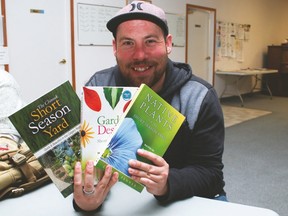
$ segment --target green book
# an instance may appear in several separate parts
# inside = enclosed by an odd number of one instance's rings
[[[77,160],[80,160],[80,105],[81,107],[80,100],[76,93],[73,89],[69,81],[66,82],[57,87],[29,104],[13,114],[9,118],[23,139],[32,151],[62,195],[65,197],[73,193],[73,185],[74,167]]]
[[[82,170],[84,170],[86,166],[88,160],[93,160],[95,165],[97,164],[101,156],[107,147],[107,141],[111,135],[115,127],[118,123],[121,116],[124,112],[138,88],[136,87],[119,87],[97,86],[85,86],[83,88],[81,100],[81,144]],[[95,184],[101,176],[96,176],[99,174],[96,169]]]
[[[96,166],[101,169],[105,169],[108,163],[113,167],[113,171],[119,172],[119,180],[139,192],[143,190],[144,186],[131,178],[128,172],[128,161],[131,159],[136,159],[150,163],[150,162],[138,157],[136,151],[140,148],[147,150],[161,156],[163,156],[177,132],[181,126],[185,118],[184,116],[146,85],[142,84],[133,97],[132,101],[129,104],[110,137],[107,141],[107,147]]]

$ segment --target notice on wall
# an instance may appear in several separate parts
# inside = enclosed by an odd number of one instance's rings
[[[8,47],[2,47],[1,45],[0,50],[0,65],[4,65],[9,64],[9,58],[8,51]]]
[[[168,23],[169,33],[172,34],[173,42],[173,46],[177,46],[181,47],[185,46],[185,33],[186,35],[185,26],[185,15],[178,14],[166,13],[167,21]]]
[[[231,58],[236,60],[239,62],[243,62],[244,60],[243,52],[244,46],[244,42],[249,40],[250,38],[250,33],[251,25],[249,24],[241,24],[229,22],[217,21],[216,36],[216,59],[221,59],[222,57]]]
[[[3,46],[4,43],[3,38],[4,35],[3,34],[4,30],[3,32],[3,18],[4,17],[0,16],[0,46]]]

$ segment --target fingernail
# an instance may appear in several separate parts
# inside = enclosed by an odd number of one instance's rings
[[[107,166],[106,168],[106,172],[109,174],[111,174],[112,171],[112,167],[111,166]]]
[[[91,159],[90,161],[88,161],[87,165],[90,169],[91,168],[94,166],[94,163]]]
[[[144,150],[142,149],[138,149],[137,152],[141,154],[145,153],[144,152]]]
[[[133,169],[129,168],[128,167],[128,172],[129,174],[133,174]]]
[[[81,164],[78,160],[75,165],[75,169],[77,169],[77,170],[81,168]]]
[[[136,161],[135,163],[135,160],[131,159],[130,161],[129,159],[129,165],[131,166],[135,165]]]

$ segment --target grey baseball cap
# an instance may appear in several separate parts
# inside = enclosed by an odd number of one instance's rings
[[[108,30],[112,32],[114,36],[115,36],[118,25],[122,23],[123,22],[130,20],[147,20],[152,22],[159,26],[163,30],[165,35],[168,35],[168,28],[166,16],[164,11],[160,8],[152,4],[142,1],[133,1],[133,2],[127,5],[118,11],[114,17],[113,17],[108,21],[106,27],[107,25]]]

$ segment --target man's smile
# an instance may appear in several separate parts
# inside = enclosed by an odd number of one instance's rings
[[[143,72],[149,69],[150,67],[151,66],[146,66],[144,67],[133,67],[132,66],[133,70],[140,72]]]

